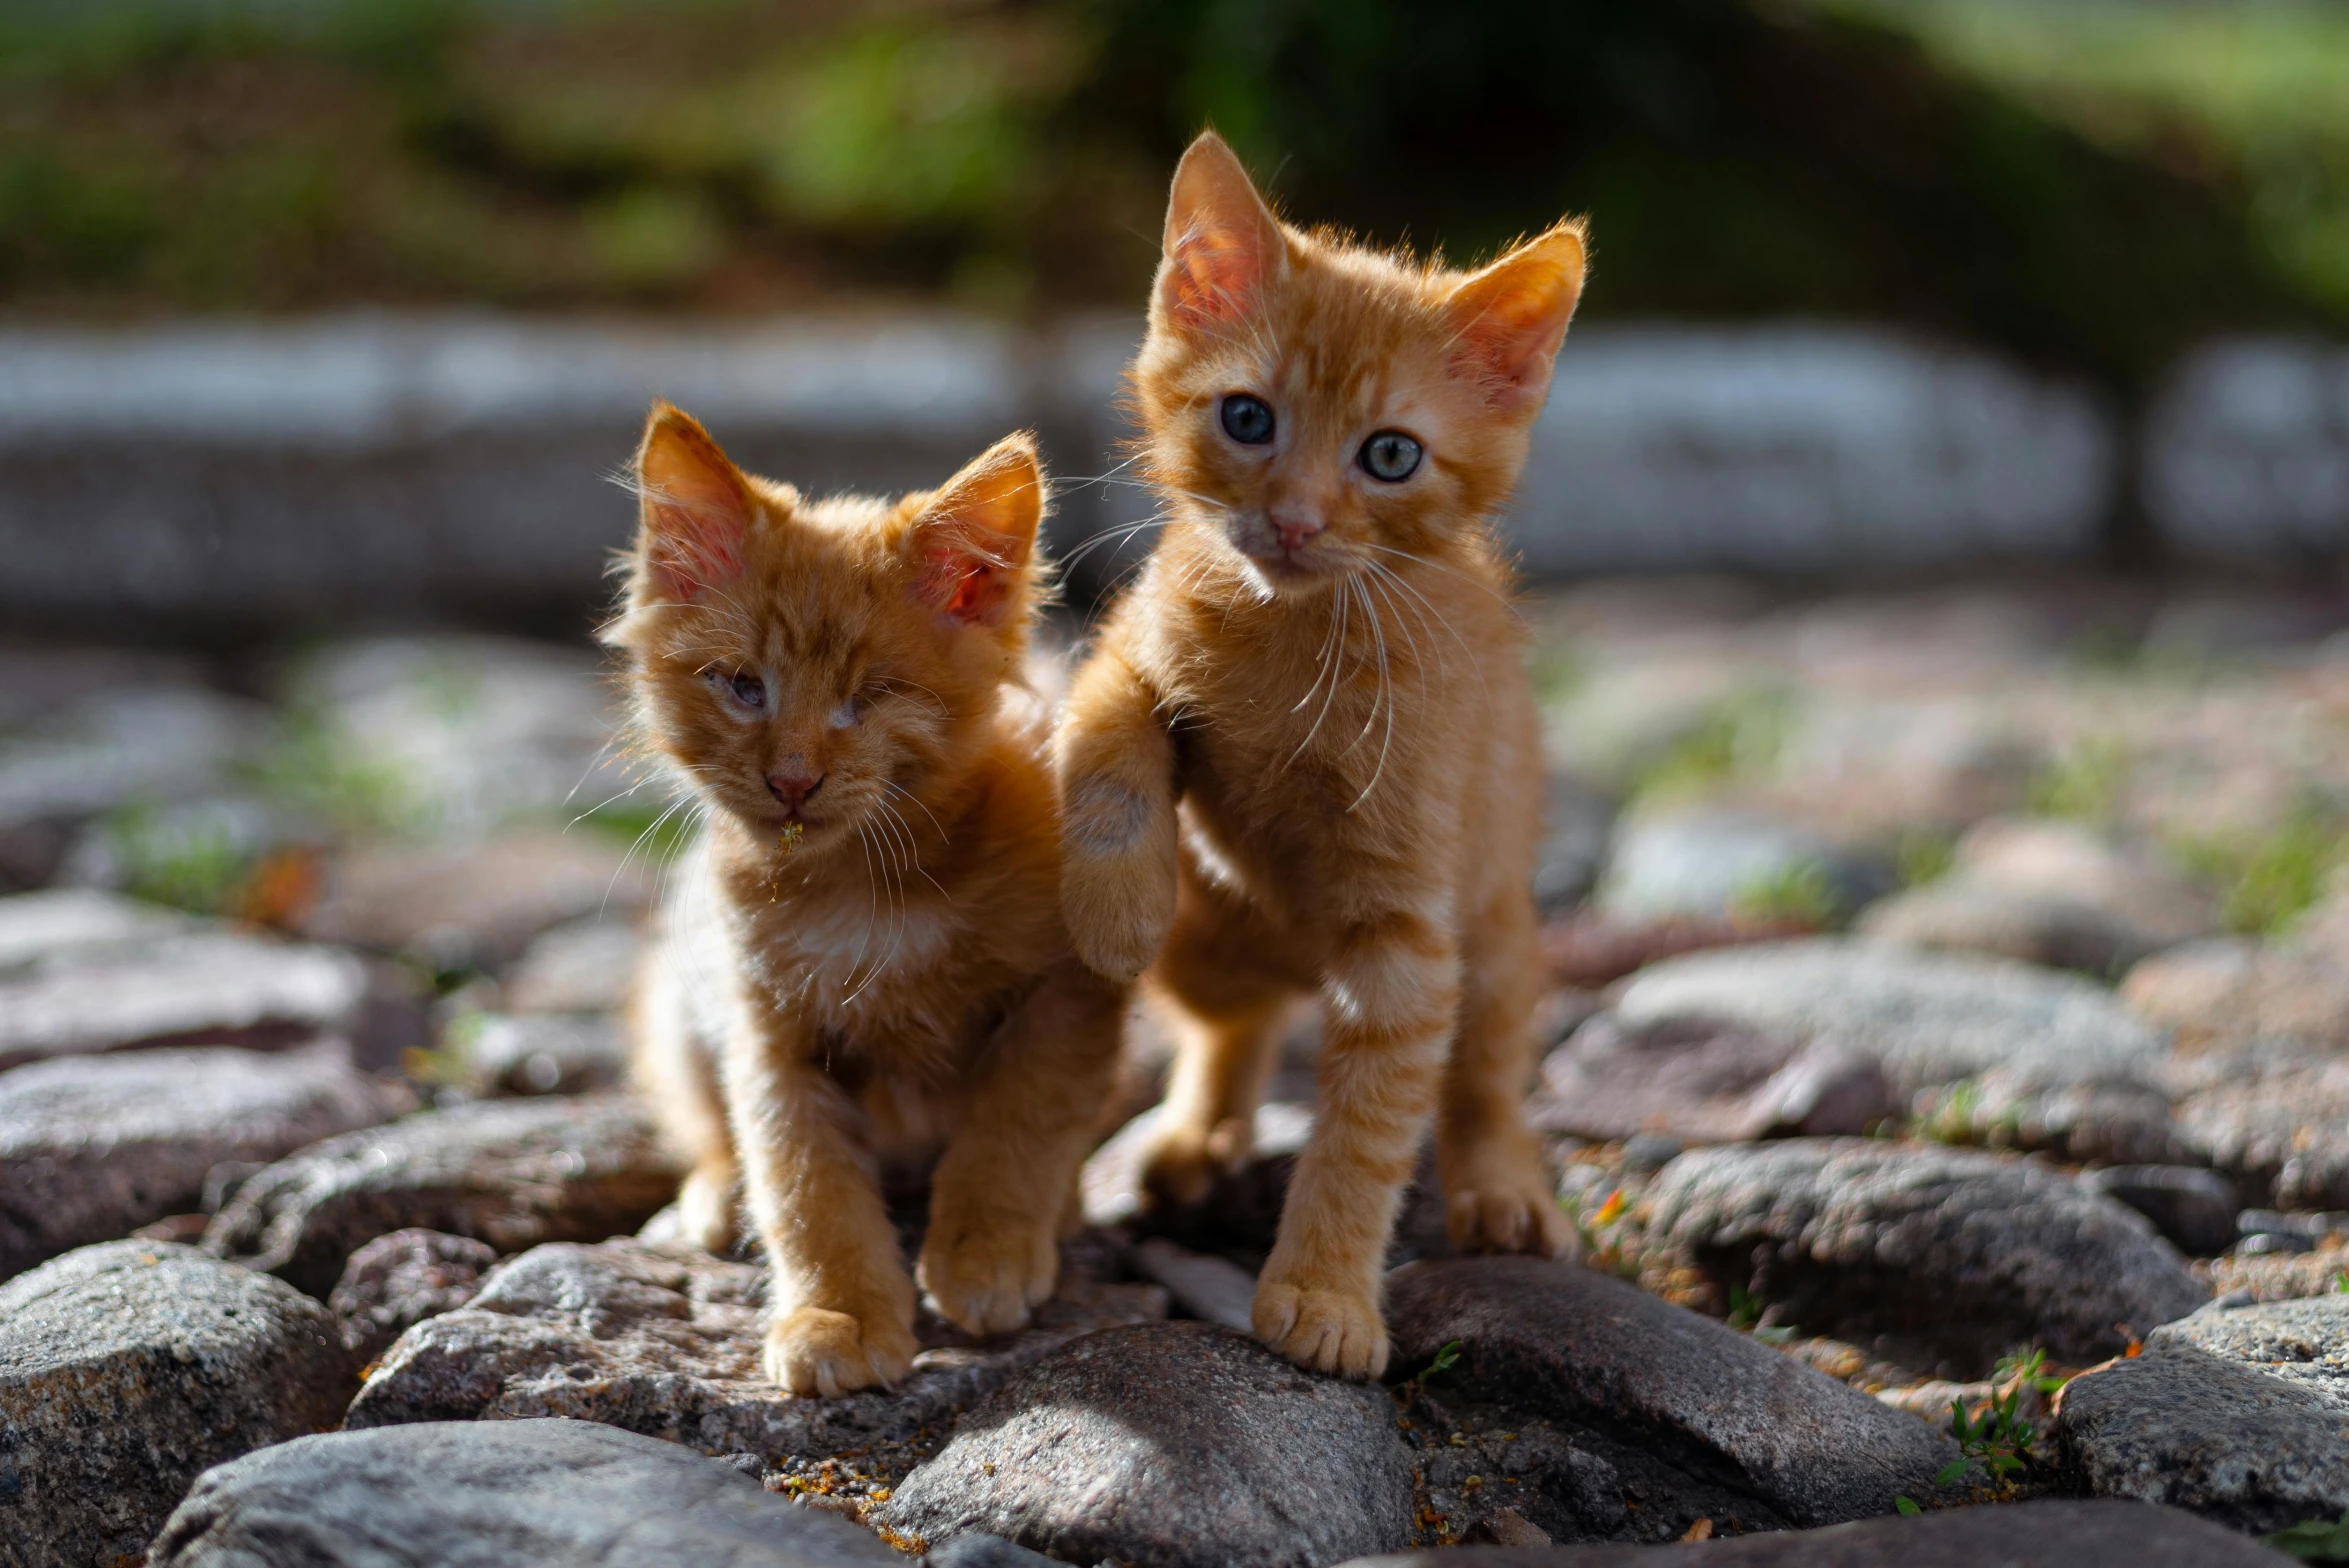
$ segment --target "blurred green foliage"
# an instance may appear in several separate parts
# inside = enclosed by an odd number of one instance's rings
[[[1167,167],[1201,123],[1218,125],[1296,213],[1470,258],[1572,210],[1595,224],[1594,314],[1804,312],[1904,320],[2138,388],[2187,340],[2217,327],[2343,320],[2341,107],[2320,85],[2349,44],[2339,26],[2282,22],[2234,74],[2208,65],[2212,38],[2250,36],[2205,6],[2035,8],[2003,0],[1165,0],[22,0],[0,14],[0,300],[18,311],[302,307],[358,300],[657,304],[732,311],[909,292],[1009,310],[1068,304],[1135,306],[1151,269]],[[2031,16],[2041,10],[2110,16],[2111,35]]]

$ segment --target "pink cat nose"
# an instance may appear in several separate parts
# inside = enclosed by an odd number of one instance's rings
[[[1274,508],[1267,517],[1285,550],[1293,552],[1306,542],[1323,532],[1325,526],[1318,513],[1284,508]]]
[[[817,791],[823,781],[824,775],[775,773],[767,776],[767,785],[778,802],[794,809],[802,807]]]

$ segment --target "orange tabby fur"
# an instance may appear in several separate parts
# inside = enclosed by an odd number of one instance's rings
[[[1381,1272],[1398,1196],[1432,1116],[1452,1238],[1464,1248],[1557,1253],[1571,1241],[1522,1109],[1537,979],[1530,884],[1543,767],[1520,630],[1488,521],[1514,485],[1585,270],[1581,226],[1565,223],[1475,274],[1421,265],[1278,224],[1229,149],[1210,133],[1193,145],[1176,174],[1148,337],[1133,372],[1150,476],[1169,507],[1159,544],[1076,679],[1058,743],[1065,807],[1063,894],[1080,955],[1106,976],[1142,972],[1182,1020],[1166,1125],[1145,1167],[1153,1195],[1180,1204],[1243,1156],[1281,1023],[1298,997],[1318,991],[1325,1015],[1317,1117],[1254,1300],[1255,1333],[1306,1367],[1363,1376],[1384,1368]],[[1356,464],[1367,436],[1392,429],[1424,445],[1417,472],[1388,484]],[[1235,392],[1262,398],[1279,422],[1272,442],[1244,445],[1219,423],[1219,400]]]
[[[1027,638],[1044,483],[1029,437],[1007,438],[935,493],[808,502],[789,487],[742,475],[691,418],[665,404],[654,408],[636,464],[644,505],[625,609],[604,635],[627,653],[638,732],[705,806],[703,831],[663,909],[663,935],[642,976],[634,1023],[636,1078],[692,1165],[679,1202],[688,1238],[715,1251],[731,1243],[738,1185],[774,1272],[765,1370],[790,1393],[832,1395],[905,1375],[915,1354],[914,1295],[875,1177],[878,1160],[939,1151],[918,1278],[942,1316],[977,1335],[1019,1328],[1056,1284],[1058,1235],[1114,1060],[1123,989],[1074,961],[1058,904],[1057,808],[1041,708],[1016,682]]]

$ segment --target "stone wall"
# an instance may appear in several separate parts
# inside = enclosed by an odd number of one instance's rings
[[[669,396],[704,418],[744,465],[819,490],[932,484],[1008,428],[1037,427],[1062,486],[1052,537],[1081,594],[1097,592],[1144,550],[1151,502],[1123,464],[1119,379],[1135,324],[1100,319],[1038,332],[943,316],[685,325],[371,313],[282,324],[177,324],[131,329],[18,329],[0,337],[0,619],[22,631],[235,637],[307,627],[449,619],[576,633],[603,597],[603,567],[630,527],[630,502],[609,480],[626,460],[648,398]],[[2118,486],[2119,424],[2095,395],[1985,356],[1863,328],[1785,325],[1758,328],[1594,327],[1571,338],[1508,529],[1535,575],[1728,568],[1792,575],[1901,572],[1979,562],[2090,560]],[[2349,352],[2313,345],[2246,341],[2215,346],[2188,363],[2148,419],[2144,491],[2158,531],[2186,553],[2266,562],[2332,551],[2349,538]]]

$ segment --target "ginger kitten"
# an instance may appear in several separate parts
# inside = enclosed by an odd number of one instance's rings
[[[1252,1310],[1256,1335],[1308,1368],[1364,1376],[1385,1366],[1381,1271],[1400,1191],[1432,1115],[1452,1239],[1463,1248],[1558,1253],[1571,1240],[1522,1109],[1538,984],[1530,887],[1542,774],[1536,714],[1491,518],[1513,486],[1585,273],[1582,227],[1567,222],[1472,274],[1412,262],[1279,224],[1230,149],[1210,132],[1193,143],[1176,172],[1146,341],[1132,373],[1151,480],[1164,492],[1168,520],[1142,576],[1109,616],[1074,686],[1058,744],[1065,808],[1063,897],[1080,955],[1109,977],[1142,972],[1181,1020],[1166,1126],[1145,1168],[1160,1201],[1189,1202],[1248,1152],[1252,1117],[1291,1002],[1318,993],[1325,1013],[1317,1120],[1294,1177]]]
[[[666,902],[633,1017],[635,1077],[692,1166],[679,1200],[689,1240],[716,1251],[731,1243],[738,1185],[773,1272],[765,1369],[788,1392],[829,1396],[904,1376],[916,1352],[914,1295],[876,1179],[878,1160],[940,1151],[918,1278],[942,1316],[975,1335],[1019,1328],[1056,1285],[1060,1225],[1113,1068],[1123,989],[1075,961],[1058,904],[1057,807],[1041,709],[1015,682],[1027,640],[1045,484],[1029,437],[1006,438],[932,494],[816,500],[740,472],[687,414],[656,405],[635,462],[642,509],[624,610],[603,635],[626,654],[638,734],[705,806],[703,829]]]

